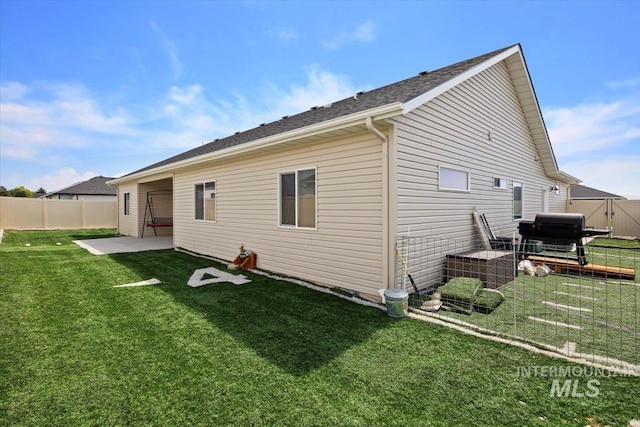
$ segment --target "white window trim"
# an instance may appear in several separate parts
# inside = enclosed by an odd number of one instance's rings
[[[519,181],[513,181],[512,184],[512,220],[516,222],[518,222],[524,219],[524,210],[525,212],[524,206],[525,208],[524,201],[525,201],[524,194],[524,186],[523,182]],[[516,186],[517,183],[520,186],[521,190],[521,216],[518,218],[515,217],[515,212],[513,206],[514,201],[513,198],[513,191]]]
[[[470,187],[471,175],[469,170],[457,167],[447,166],[449,165],[438,165],[438,187],[439,191],[457,192],[464,193],[470,193],[471,191]],[[446,169],[466,173],[467,177],[467,189],[462,189],[443,187],[441,184],[441,177],[442,175],[441,171],[443,168]]]
[[[218,187],[216,179],[207,180],[196,182],[194,182],[192,187],[194,190],[192,202],[194,203],[193,208],[193,221],[197,222],[216,223],[218,216],[217,207],[218,191]],[[203,185],[203,190],[204,192],[207,183],[215,183],[215,192],[216,196],[214,200],[215,218],[214,220],[206,220],[206,208],[204,202],[205,199],[203,197],[203,219],[196,219],[195,193],[195,189],[196,185]]]
[[[492,187],[495,189],[500,190],[504,190],[504,191],[508,190],[508,183],[507,179],[501,177],[495,176],[492,179]],[[495,183],[496,179],[500,180],[500,182],[501,186],[496,186]],[[504,184],[504,186],[501,185]]]
[[[294,169],[284,170],[277,172],[277,185],[278,191],[277,204],[277,222],[278,228],[306,230],[318,230],[318,181],[317,166],[310,166],[308,167],[301,167]],[[281,175],[295,173],[295,185],[296,191],[298,184],[298,171],[314,170],[315,178],[314,188],[315,196],[315,220],[314,218],[315,227],[302,227],[297,225],[298,219],[298,205],[297,194],[296,192],[295,215],[296,225],[282,224],[282,198]]]

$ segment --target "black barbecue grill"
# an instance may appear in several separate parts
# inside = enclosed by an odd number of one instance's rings
[[[520,253],[523,254],[533,241],[540,241],[544,244],[549,245],[569,245],[576,244],[577,260],[580,265],[588,265],[583,244],[583,238],[593,236],[607,235],[611,232],[608,230],[586,228],[585,223],[585,215],[578,213],[538,213],[533,221],[521,221],[518,226],[519,232],[522,237],[520,247]]]

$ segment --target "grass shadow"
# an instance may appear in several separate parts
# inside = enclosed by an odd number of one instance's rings
[[[94,229],[83,232],[85,230],[78,230],[73,234],[69,235],[72,240],[85,240],[107,238],[111,238],[119,236],[116,229]]]
[[[116,229],[108,228],[100,229],[71,230],[5,230],[2,242],[3,247],[23,247],[27,244],[31,246],[47,246],[54,247],[58,244],[63,245],[72,244],[73,240],[82,240],[113,237],[117,236]]]
[[[331,362],[346,351],[364,341],[379,330],[395,322],[378,309],[363,310],[360,306],[334,296],[318,292],[293,284],[242,271],[232,273],[245,275],[252,282],[240,286],[228,283],[207,284],[193,289],[186,284],[196,268],[214,267],[227,272],[226,266],[208,260],[169,250],[143,252],[132,254],[115,254],[110,257],[135,272],[142,278],[157,277],[163,284],[157,288],[171,295],[174,300],[189,307],[221,330],[243,343],[257,354],[283,370],[294,375],[304,375]]]

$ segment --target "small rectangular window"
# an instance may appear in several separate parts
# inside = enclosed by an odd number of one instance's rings
[[[503,178],[495,177],[493,179],[493,188],[500,189],[507,189],[507,180]]]
[[[306,169],[293,172],[281,173],[279,182],[280,188],[280,225],[304,228],[316,228],[316,169]]]
[[[469,176],[469,172],[467,171],[440,166],[439,169],[439,189],[442,190],[465,191],[466,192],[470,191]]]
[[[522,183],[517,182],[513,181],[513,219],[523,219],[523,198]]]
[[[204,220],[204,184],[195,184],[195,188],[194,211],[195,211],[194,218],[197,220]]]
[[[296,226],[296,196],[295,173],[285,173],[281,174],[280,183],[281,195],[280,208],[281,217],[280,225],[287,225]]]
[[[124,211],[124,215],[130,215],[130,193],[126,192],[128,193],[124,193],[124,201],[123,205]]]
[[[316,219],[316,173],[314,169],[307,170],[302,170],[297,172],[297,198],[298,212],[297,216],[298,222],[298,227],[314,228]]]
[[[194,185],[194,219],[196,220],[211,221],[212,222],[216,220],[216,184],[214,180],[210,182],[200,183]]]
[[[205,184],[204,195],[205,221],[216,221],[216,191],[215,182],[209,182]]]

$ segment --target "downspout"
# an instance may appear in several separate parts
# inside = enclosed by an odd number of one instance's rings
[[[389,247],[389,142],[387,137],[375,126],[371,117],[366,117],[366,127],[371,132],[382,142],[381,152],[382,158],[382,261],[382,269],[381,285],[382,289],[389,288],[389,258],[390,254]]]
[[[373,133],[384,143],[388,143],[388,139],[387,138],[380,130],[376,128],[371,117],[370,116],[366,118],[366,125],[367,129]]]

